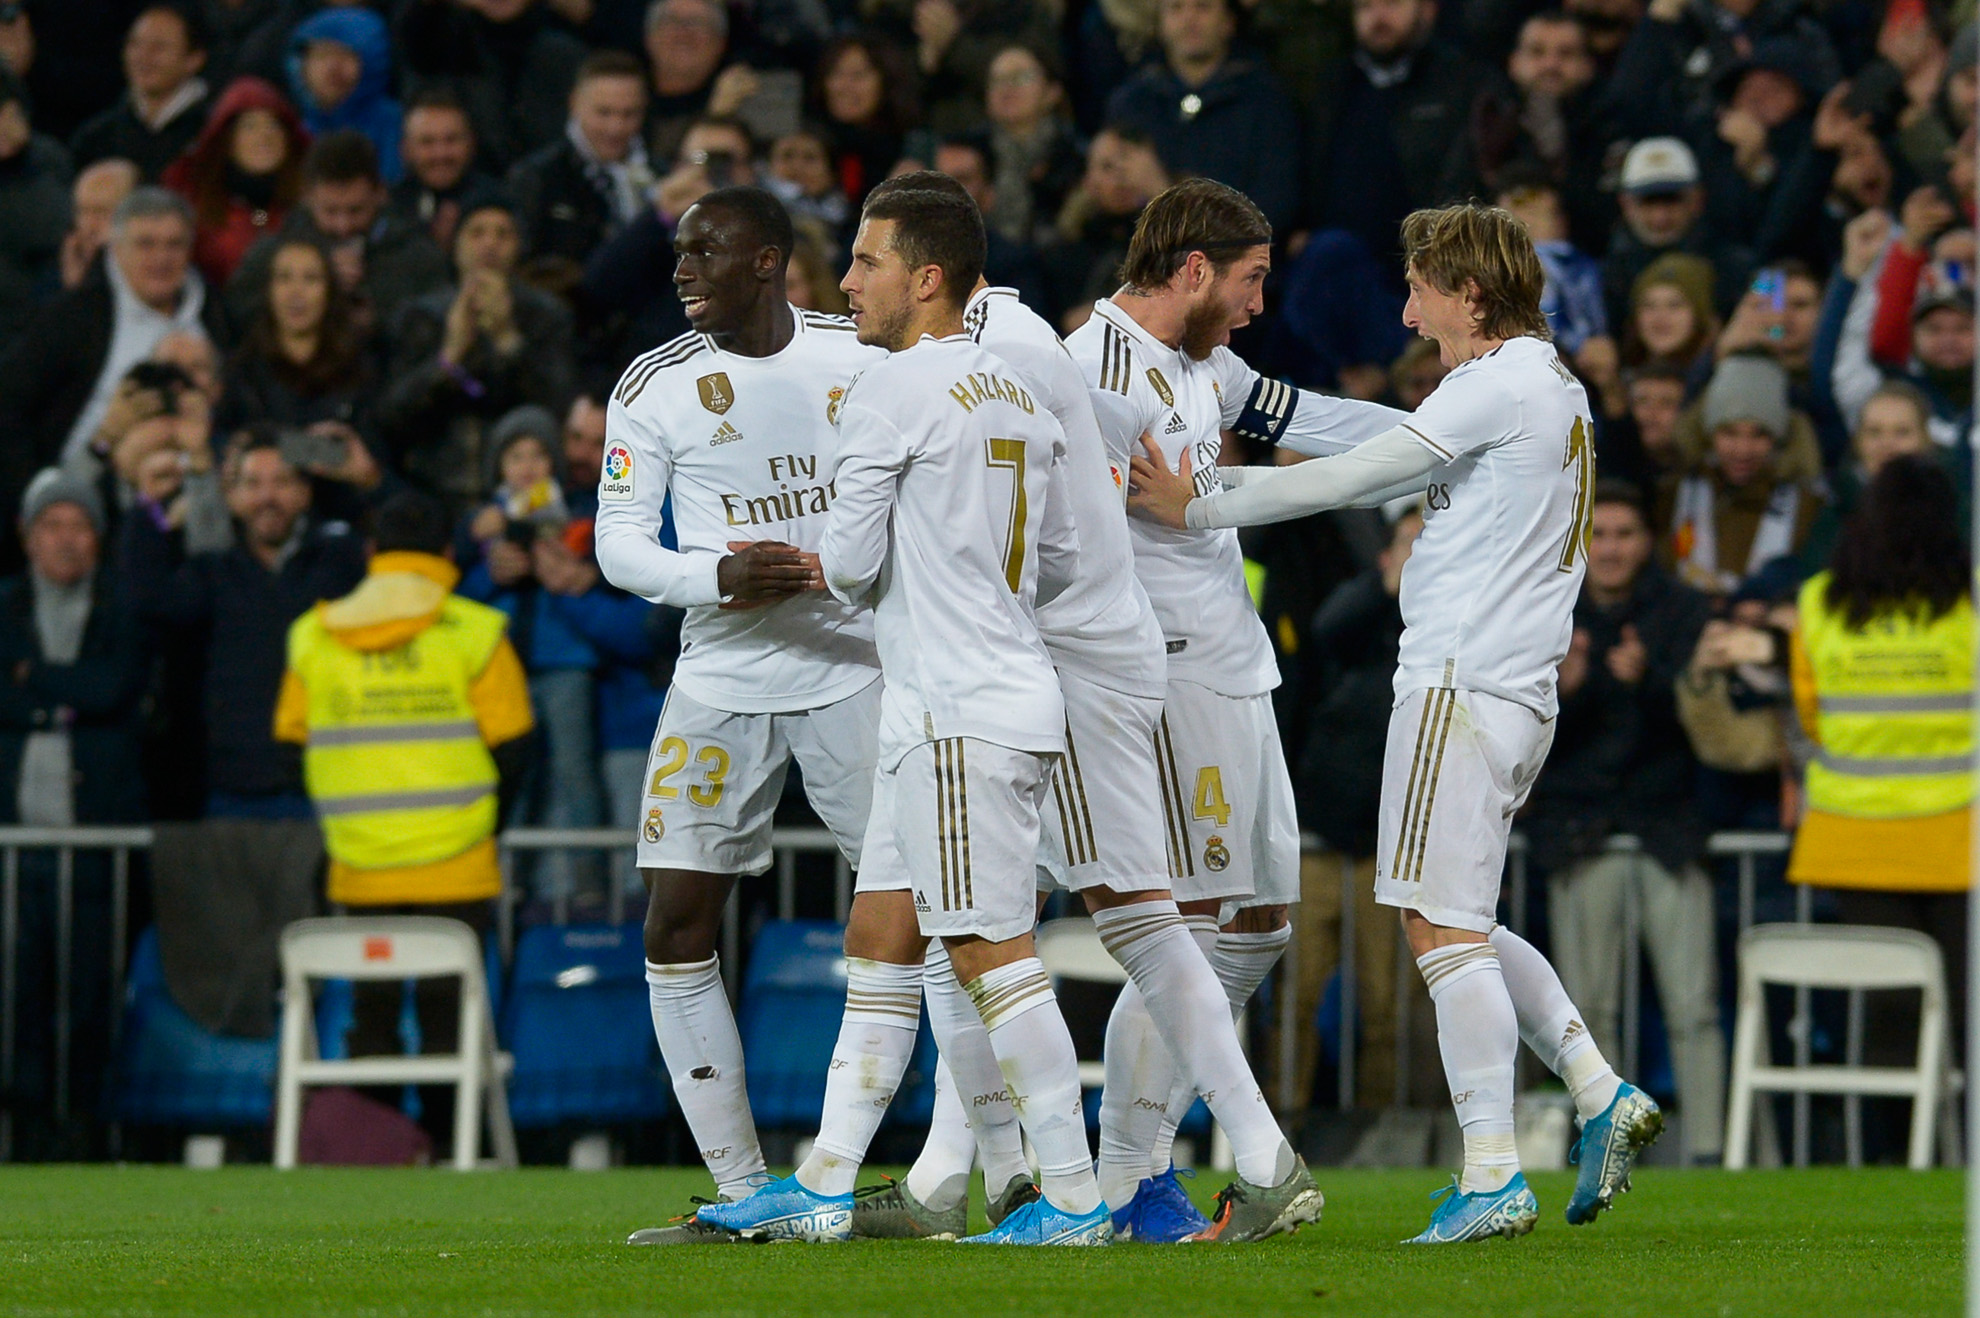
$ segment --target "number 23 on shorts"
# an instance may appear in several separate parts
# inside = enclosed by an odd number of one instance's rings
[[[685,787],[689,802],[704,808],[714,808],[721,800],[725,779],[731,765],[730,755],[723,747],[706,743],[691,757],[703,770],[703,782]],[[679,799],[683,788],[669,784],[670,780],[687,766],[691,755],[689,743],[681,737],[669,736],[660,743],[661,760],[651,776],[647,791],[649,797],[665,800]]]

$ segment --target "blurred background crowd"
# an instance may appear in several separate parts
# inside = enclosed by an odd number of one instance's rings
[[[687,329],[670,281],[672,226],[710,188],[749,181],[776,191],[799,222],[790,295],[806,308],[843,311],[837,280],[864,193],[894,171],[930,166],[962,181],[989,221],[989,274],[1068,331],[1108,292],[1139,209],[1173,179],[1205,174],[1249,193],[1276,227],[1268,311],[1233,343],[1259,369],[1303,386],[1414,407],[1442,378],[1435,350],[1403,329],[1398,223],[1413,208],[1478,197],[1519,214],[1542,254],[1553,335],[1595,404],[1594,539],[1553,755],[1522,825],[1562,972],[1606,1049],[1614,1043],[1623,904],[1640,912],[1690,1157],[1716,1156],[1734,900],[1705,843],[1714,830],[1795,828],[1820,730],[1798,608],[1805,582],[1844,556],[1871,612],[1964,572],[1974,344],[1976,31],[1970,0],[1317,0],[43,0],[0,0],[0,503],[21,529],[1,547],[0,823],[203,822],[198,861],[270,848],[248,825],[309,824],[298,749],[271,734],[289,622],[359,583],[367,513],[407,488],[445,502],[463,594],[505,610],[536,709],[535,761],[511,822],[634,828],[645,755],[677,646],[679,618],[603,583],[589,546],[609,389],[632,356]],[[1304,1020],[1331,972],[1342,862],[1372,874],[1377,782],[1399,623],[1395,595],[1420,515],[1398,509],[1331,513],[1248,535],[1254,592],[1282,659],[1278,709],[1306,829],[1321,841],[1301,922]],[[1826,830],[1795,852],[1792,878],[1822,887],[1820,913],[1927,929],[1963,968],[1965,862],[1950,839],[1892,849]],[[1362,911],[1361,1101],[1391,1102],[1399,1030],[1390,920]],[[567,856],[527,874],[525,918],[599,911],[624,876]],[[1763,865],[1759,915],[1792,912],[1786,864]],[[162,836],[152,900],[167,921],[174,854]],[[1640,858],[1608,854],[1612,834],[1640,836]]]

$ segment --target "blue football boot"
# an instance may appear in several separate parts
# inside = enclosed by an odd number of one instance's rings
[[[1496,1236],[1511,1239],[1531,1232],[1538,1219],[1538,1204],[1522,1173],[1516,1173],[1505,1186],[1494,1192],[1465,1193],[1455,1176],[1451,1185],[1432,1194],[1432,1199],[1443,1198],[1426,1230],[1404,1244],[1434,1244],[1481,1240]]]
[[[1663,1118],[1660,1108],[1649,1095],[1624,1081],[1605,1112],[1586,1122],[1569,1159],[1579,1165],[1578,1183],[1566,1209],[1566,1219],[1570,1225],[1585,1225],[1612,1205],[1615,1195],[1630,1189],[1630,1173],[1638,1156],[1662,1134]]]
[[[1211,1223],[1195,1206],[1180,1183],[1179,1177],[1195,1173],[1179,1171],[1172,1164],[1162,1175],[1141,1181],[1132,1198],[1112,1214],[1115,1239],[1151,1243],[1180,1243],[1209,1228]]]
[[[833,1196],[816,1194],[802,1186],[794,1175],[770,1181],[742,1200],[704,1205],[697,1211],[698,1220],[736,1233],[746,1239],[793,1240],[820,1242],[850,1240],[855,1197],[850,1193]]]
[[[1018,1207],[987,1233],[963,1238],[961,1244],[1085,1246],[1109,1245],[1113,1237],[1112,1215],[1104,1201],[1088,1214],[1077,1215],[1061,1211],[1041,1196]]]

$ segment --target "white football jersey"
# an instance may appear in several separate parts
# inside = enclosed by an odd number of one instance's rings
[[[1200,362],[1154,338],[1111,299],[1101,299],[1090,319],[1065,342],[1088,387],[1111,459],[1124,471],[1131,456],[1142,455],[1141,436],[1148,435],[1173,471],[1188,450],[1199,495],[1223,489],[1216,470],[1225,428],[1313,455],[1338,453],[1407,419],[1406,412],[1300,391],[1261,376],[1227,348],[1219,347]],[[1129,523],[1136,568],[1165,635],[1169,675],[1233,696],[1263,695],[1281,682],[1267,635],[1249,594],[1236,530],[1173,530],[1135,517]]]
[[[1014,289],[997,287],[978,291],[967,306],[964,328],[975,342],[1009,364],[1064,429],[1066,440],[1066,487],[1080,550],[1074,577],[1063,593],[1035,610],[1038,629],[1055,664],[1109,690],[1153,698],[1163,697],[1166,680],[1163,635],[1145,591],[1135,574],[1125,508],[1125,465],[1110,461],[1083,378],[1061,340],[1046,321],[1024,305]]]
[[[883,765],[923,742],[964,736],[1038,754],[1064,750],[1064,711],[1057,678],[1034,622],[1033,604],[1041,572],[1055,584],[1070,581],[1078,551],[1064,489],[1064,434],[1055,418],[1010,367],[962,334],[929,337],[865,370],[840,409],[836,493],[820,553],[827,585],[847,606],[871,602],[885,683],[879,737]]]
[[[595,550],[604,575],[617,586],[653,601],[687,608],[675,683],[703,705],[738,714],[810,709],[844,698],[874,680],[879,670],[871,616],[820,591],[751,610],[721,610],[716,568],[732,541],[777,540],[816,552],[833,499],[834,414],[857,372],[886,355],[859,342],[849,320],[793,309],[796,333],[782,351],[760,359],[723,351],[699,333],[682,336],[637,359],[624,375],[609,402]],[[665,549],[657,539],[669,494],[679,551]]]
[[[1425,525],[1402,575],[1400,605],[1405,625],[1394,689],[1399,700],[1416,689],[1446,686],[1481,691],[1526,705],[1548,718],[1557,712],[1556,671],[1570,644],[1573,610],[1585,572],[1594,476],[1593,423],[1585,390],[1547,341],[1522,336],[1454,369],[1404,424],[1426,447],[1449,464],[1432,472],[1425,499]]]

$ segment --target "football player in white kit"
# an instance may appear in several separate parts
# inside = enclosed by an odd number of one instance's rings
[[[978,281],[964,312],[965,333],[1007,364],[1067,433],[1066,487],[1079,548],[1071,584],[1035,611],[1038,630],[1058,673],[1066,708],[1067,750],[1056,769],[1039,865],[1053,884],[1081,892],[1107,950],[1128,970],[1171,1052],[1184,1058],[1232,1142],[1242,1194],[1229,1196],[1234,1215],[1211,1238],[1229,1242],[1258,1239],[1317,1219],[1325,1200],[1278,1127],[1244,1057],[1222,987],[1184,925],[1169,887],[1156,753],[1165,683],[1163,634],[1133,569],[1122,480],[1116,481],[1082,376],[1055,332],[1010,290]],[[1026,1165],[1000,1073],[980,1030],[958,1020],[954,1038],[974,1045],[945,1051],[929,1140],[907,1177],[856,1200],[852,1233],[892,1237],[961,1233],[970,1165],[981,1133],[987,1196],[994,1207]],[[1176,1215],[1163,1213],[1161,1189],[1144,1177],[1110,1182],[1110,1162],[1102,1154],[1101,1195],[1113,1207],[1116,1238],[1174,1240],[1212,1226],[1191,1208],[1185,1231],[1168,1234]],[[938,942],[930,949],[925,979],[929,1011],[974,1016]],[[969,200],[961,185],[942,173],[916,172],[890,179],[871,193],[928,189]],[[966,1116],[951,1074],[964,1078],[975,1120]]]
[[[1160,750],[1170,886],[1236,1011],[1247,1002],[1291,939],[1286,906],[1298,896],[1299,846],[1293,796],[1269,695],[1281,680],[1267,635],[1249,594],[1235,532],[1171,529],[1136,520],[1130,530],[1134,565],[1166,637],[1168,667]],[[1171,466],[1190,461],[1205,492],[1216,487],[1215,463],[1225,429],[1307,453],[1336,453],[1405,419],[1397,410],[1300,391],[1262,377],[1228,349],[1229,334],[1262,310],[1262,286],[1271,261],[1271,227],[1257,207],[1234,188],[1191,178],[1155,196],[1138,219],[1123,269],[1124,283],[1066,343],[1090,390],[1101,432],[1117,465],[1141,453],[1145,435]],[[1195,1088],[1162,1046],[1138,989],[1128,989],[1117,1004],[1106,1038],[1110,1083],[1102,1108],[1101,1160],[1110,1182],[1132,1185],[1147,1177],[1186,1210],[1170,1165],[1170,1144]]]
[[[680,659],[653,742],[637,856],[650,891],[644,938],[654,1027],[680,1106],[723,1199],[745,1196],[765,1168],[747,1098],[741,1042],[715,957],[720,918],[736,877],[768,869],[773,811],[792,757],[802,766],[808,797],[849,861],[857,867],[869,811],[881,685],[870,612],[812,589],[832,491],[833,417],[856,373],[885,355],[860,343],[849,321],[794,309],[785,297],[785,270],[794,239],[788,214],[771,194],[751,187],[712,191],[683,216],[675,236],[675,283],[693,330],[634,361],[609,401],[595,538],[601,570],[614,584],[646,599],[687,608]],[[635,1244],[717,1243],[734,1239],[689,1217],[633,1235]],[[670,494],[679,550],[665,549],[656,538]]]
[[[849,1003],[829,1079],[825,1126],[807,1163],[741,1202],[702,1207],[702,1220],[739,1231],[824,1240],[848,1236],[858,1163],[907,1062],[915,1031],[915,997],[928,938],[940,938],[979,1019],[1040,1164],[1041,1195],[1018,1207],[977,1242],[1030,1245],[1106,1245],[1113,1230],[1091,1166],[1072,1041],[1031,940],[1040,815],[1065,738],[1065,711],[1056,677],[1032,616],[1039,587],[1054,595],[1071,582],[1078,551],[1064,484],[1065,432],[1009,368],[962,333],[963,307],[981,272],[985,229],[973,202],[950,193],[904,187],[868,198],[845,282],[861,340],[893,352],[861,376],[841,406],[836,495],[819,558],[823,579],[838,601],[871,603],[885,681],[868,855],[890,840],[910,886],[873,885],[889,867],[863,868],[846,937]]]
[[[1662,1115],[1648,1095],[1614,1075],[1545,957],[1495,920],[1509,830],[1550,748],[1557,709],[1556,670],[1568,648],[1588,543],[1594,482],[1593,427],[1585,391],[1552,346],[1540,305],[1544,276],[1526,229],[1502,209],[1468,205],[1413,213],[1402,228],[1410,291],[1404,322],[1437,343],[1449,375],[1406,422],[1342,455],[1255,475],[1236,489],[1205,488],[1203,473],[1144,458],[1133,463],[1133,510],[1171,527],[1232,527],[1286,519],[1412,489],[1425,491],[1425,525],[1403,575],[1400,605],[1405,620],[1383,776],[1375,891],[1379,902],[1401,908],[1405,934],[1436,1005],[1440,1049],[1465,1142],[1463,1171],[1416,1244],[1526,1234],[1537,1220],[1538,1205],[1520,1170],[1513,1135],[1514,1062],[1521,1038],[1569,1084],[1582,1124],[1578,1184],[1565,1213],[1570,1224],[1588,1223],[1624,1189],[1638,1155],[1661,1131]]]

